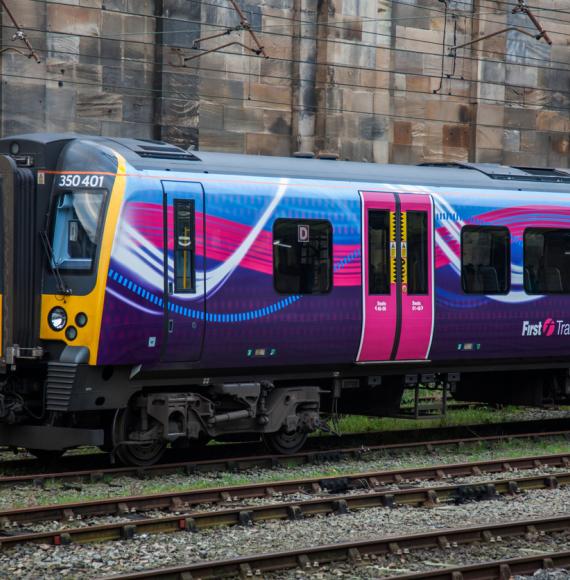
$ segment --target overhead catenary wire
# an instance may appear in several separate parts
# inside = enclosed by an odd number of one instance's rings
[[[323,23],[319,23],[317,26],[351,32],[360,32],[360,30],[347,28],[337,24]],[[296,19],[292,17],[276,15],[270,16],[274,19],[289,21],[293,24],[310,24],[310,22],[300,19]],[[413,4],[413,7],[420,10],[434,12],[442,14],[444,11],[434,6],[426,6]],[[456,13],[461,16],[468,16],[473,18],[477,18],[477,14],[472,13],[470,10],[471,3],[461,2],[470,8],[468,10]],[[217,8],[225,10],[229,7],[202,0],[200,0],[200,4],[203,5]],[[386,21],[392,21],[392,18],[386,19],[370,19],[364,18],[359,21],[364,24],[368,23]],[[391,0],[391,4],[409,7],[411,6],[409,3],[398,0]],[[560,23],[560,19],[549,18],[541,16],[544,20]],[[501,22],[490,20],[484,20],[484,22],[495,24],[502,24]],[[510,7],[514,8],[518,5],[513,3]],[[562,13],[570,15],[570,10]],[[541,9],[536,8],[531,8],[536,11]],[[196,0],[185,0],[188,2]],[[432,17],[426,17],[423,19],[428,19]],[[493,11],[496,15],[497,10]],[[570,20],[566,22],[570,24]],[[416,18],[421,20],[421,17]]]
[[[486,2],[493,5],[498,9],[500,5],[505,6],[501,10],[507,10],[515,8],[518,6],[518,1],[512,1],[512,2],[505,0],[481,0],[482,2]],[[550,13],[570,15],[570,10],[565,10],[558,8],[547,8],[534,5],[527,4],[528,8],[535,12],[542,11]],[[469,7],[472,5],[471,1],[455,0],[455,4],[462,4]]]
[[[217,73],[226,73],[232,75],[244,76],[249,78],[254,77],[258,78],[260,74],[242,71],[237,72],[227,71],[223,69],[209,67],[202,64],[199,71]],[[512,104],[520,104],[520,101],[513,101],[488,97],[480,97],[469,100],[476,102],[507,105]],[[378,90],[382,87],[367,85],[362,83],[335,81],[334,85],[340,87],[356,87],[362,89]],[[495,83],[491,81],[450,79],[463,83],[472,83],[489,85],[508,86],[512,88],[526,89],[529,87],[499,83]],[[116,62],[131,62],[135,64],[140,64],[141,60],[122,57],[118,59],[110,57],[106,57],[101,60],[112,60]],[[274,75],[265,72],[262,77],[276,80],[289,81],[291,77]],[[60,82],[64,84],[74,84],[71,80],[64,77],[60,76],[47,79],[53,82]],[[425,91],[408,88],[405,93],[421,95],[432,95],[432,91]],[[432,79],[437,79],[437,76],[420,73],[404,73],[410,76]],[[566,94],[570,95],[570,91],[562,91],[555,89],[541,89],[544,93]],[[373,72],[384,72],[388,74],[396,71],[391,70],[362,68],[362,70]],[[567,106],[557,106],[553,105],[548,108],[554,110],[567,111]],[[464,98],[464,95],[457,95],[450,91],[445,95],[457,98]],[[77,53],[49,50],[58,54],[77,55]],[[145,61],[146,64],[155,65],[160,64],[152,61]],[[540,105],[531,102],[527,105],[531,107]],[[90,58],[98,58],[94,55],[81,55]],[[102,87],[109,86],[103,82]],[[119,88],[130,88],[126,85]],[[239,53],[230,53],[235,56]],[[103,65],[110,68],[109,64]],[[285,58],[285,62],[291,62]],[[120,68],[120,65],[113,68]],[[184,70],[193,70],[187,68]]]
[[[354,68],[359,68],[362,70],[375,70],[379,72],[385,72],[390,73],[399,72],[401,71],[394,71],[379,69],[372,69],[364,67],[351,67]],[[345,65],[340,65],[336,63],[318,63],[318,65],[327,66],[333,66],[342,67]],[[454,80],[470,82],[481,82],[476,79],[451,79]],[[426,75],[415,73],[403,73],[408,74],[415,76],[423,76],[429,78],[433,78],[432,75]],[[517,86],[506,83],[496,83],[502,86]],[[560,92],[553,89],[544,89],[544,92]],[[543,67],[552,70],[558,70],[551,67]],[[492,102],[497,102],[497,99],[488,99]],[[521,90],[522,89],[528,88],[524,86],[520,86]],[[224,6],[215,5],[215,6],[224,8]],[[486,84],[493,84],[493,82],[491,81]],[[405,50],[396,48],[393,50]],[[96,58],[98,55],[90,55]],[[367,87],[370,88],[378,88],[376,87]],[[289,62],[294,63],[290,59]],[[503,101],[506,103],[509,101]],[[450,94],[453,96],[453,93]]]
[[[280,106],[290,106],[290,102],[285,103],[270,101],[258,101],[254,99],[247,99],[243,98],[238,100],[244,101],[248,100],[254,102],[265,102]],[[176,97],[170,97],[167,93],[164,97],[169,98],[188,100],[192,99],[195,95],[183,95],[178,93]],[[399,71],[394,71],[378,69],[373,69],[362,67],[350,66],[349,68],[360,70],[375,70],[379,72],[385,72],[390,73]],[[341,112],[351,112],[356,114],[369,115],[372,113],[366,111],[351,111],[344,109],[340,109]],[[210,99],[224,99],[216,95],[200,95],[201,98]],[[499,101],[496,99],[480,99],[494,103],[499,103],[501,102],[505,104],[511,103],[513,101]],[[404,73],[413,76],[421,76],[429,78],[437,78],[435,76],[415,73]],[[395,115],[390,115],[382,114],[381,117],[410,118],[409,116]],[[345,65],[339,65],[336,63],[319,63],[320,65],[327,66],[337,66],[342,67]],[[125,90],[132,90],[132,88],[128,86],[115,86],[114,88]],[[63,78],[63,82],[70,84],[77,84],[77,81],[71,81]],[[347,83],[334,83],[340,86],[357,86]],[[291,63],[296,62],[291,59],[274,59]],[[555,108],[557,107],[548,107],[552,110],[565,110],[565,107]],[[544,92],[563,92],[552,89],[544,89]],[[429,94],[423,91],[406,91],[412,93]],[[442,119],[432,119],[433,121],[440,122],[452,122]],[[506,83],[495,83],[504,86],[514,86]],[[77,36],[77,35],[69,33],[56,33],[72,36]],[[468,79],[464,82],[479,82],[481,81]],[[335,110],[328,107],[322,107],[323,110]],[[539,67],[551,70],[557,70],[550,67]],[[57,82],[60,79],[43,79],[47,81],[53,80]],[[91,57],[105,59],[97,55],[93,55]],[[130,59],[121,58],[120,61],[127,61]],[[376,87],[370,87],[362,86],[362,88],[378,88]],[[137,87],[135,91],[140,92],[140,88]],[[45,33],[49,31],[42,31],[38,30],[38,32]],[[249,73],[252,76],[258,76],[254,73]],[[287,81],[288,77],[280,77]],[[88,39],[93,37],[85,35]],[[354,44],[347,41],[346,44]],[[216,71],[216,69],[208,69],[212,71]],[[243,75],[248,73],[238,73]],[[405,50],[403,49],[393,49],[396,50]],[[417,54],[422,54],[424,53],[417,52]],[[151,64],[151,61],[145,61]],[[272,75],[263,75],[267,77]],[[529,87],[520,87],[524,89]],[[420,121],[425,119],[416,119]],[[124,41],[128,43],[132,41]],[[281,78],[276,76],[273,78]],[[405,51],[408,52],[415,52],[413,51]],[[48,52],[54,52],[53,50]]]
[[[472,13],[470,9],[462,12],[454,12],[459,16],[466,16],[479,19],[484,22],[492,24],[502,24],[502,22],[491,20],[483,20],[478,17],[477,13]],[[341,31],[354,32],[361,32],[360,30],[347,28],[337,24],[324,23],[320,23],[316,26],[336,29]],[[286,16],[272,15],[272,18],[289,21],[294,24],[298,23],[303,24],[309,24],[310,22]],[[414,3],[413,7],[420,10],[434,12],[442,14],[445,11],[434,6],[415,5]],[[227,9],[227,7],[212,3],[204,0],[200,0],[200,4],[221,9]],[[359,21],[364,24],[381,21],[392,21],[392,19],[368,19],[364,18]],[[391,4],[409,7],[411,6],[409,3],[398,0],[391,0]],[[560,24],[560,19],[549,18],[541,16],[542,19]],[[362,31],[364,33],[377,34],[379,33]],[[470,8],[471,4],[461,2]],[[512,9],[519,4],[511,4]],[[570,10],[562,13],[570,15]],[[570,25],[570,20],[565,22]],[[532,25],[527,28],[533,29]],[[379,34],[383,37],[388,35]],[[535,11],[539,9],[531,8]],[[193,0],[185,0],[188,2]],[[424,19],[429,19],[429,16]]]
[[[404,50],[396,47],[384,47],[385,49],[393,51]],[[461,60],[466,61],[474,57],[464,56],[462,54]],[[326,63],[326,66],[343,66],[336,63]],[[102,37],[102,39],[107,40],[115,40],[115,37]],[[416,40],[416,42],[429,42],[432,44],[439,44],[434,42],[420,40]],[[153,43],[146,43],[139,41],[134,41],[151,46],[154,46]],[[222,6],[205,3],[205,4],[219,7],[223,8],[227,8],[226,6]],[[552,61],[556,64],[567,65],[567,63]],[[548,67],[541,67],[534,65],[537,68],[548,68],[553,71],[552,66]],[[539,62],[553,62],[540,59],[535,59],[533,60],[539,60]],[[66,34],[72,36],[77,36],[70,33],[66,33],[60,32],[59,34]],[[334,40],[329,39],[329,42],[339,42],[338,40]],[[415,51],[416,54],[424,54],[423,52]],[[528,57],[524,60],[534,59],[533,57]],[[503,62],[501,61],[492,61],[488,60],[488,62]],[[91,36],[83,35],[87,38],[92,38]],[[350,44],[354,45],[354,43],[345,42],[346,44]],[[31,0],[34,1],[44,1],[42,0]],[[566,70],[564,69],[555,69],[558,70]],[[42,31],[40,32],[44,33],[47,31]],[[192,22],[197,23],[197,20]],[[180,33],[180,30],[176,31]],[[510,55],[504,55],[507,56],[512,56]],[[511,55],[514,56],[519,56],[517,55]],[[318,63],[319,65],[322,63]]]
[[[224,25],[212,23],[206,23],[199,20],[174,18],[170,17],[159,17],[143,13],[134,13],[129,14],[151,19],[162,18],[172,22],[202,25],[220,29],[227,29]],[[194,28],[186,30],[178,29],[171,31],[163,31],[158,33],[154,31],[131,33],[123,33],[110,37],[103,37],[108,40],[120,40],[127,36],[144,36],[160,34],[164,35],[196,32]],[[334,24],[317,23],[317,26],[322,26],[348,32],[360,32],[390,39],[392,35],[374,31],[366,31],[347,28]],[[370,48],[369,44],[346,40],[331,38],[327,38],[327,42],[334,44],[357,46],[365,48]],[[309,24],[309,21],[284,16],[272,15],[272,19],[280,19],[288,22],[292,25],[296,23]],[[440,42],[401,36],[397,38],[405,41],[407,40],[436,46],[440,46]],[[224,10],[232,10],[228,6],[210,3],[203,0],[199,4]],[[444,11],[433,7],[416,6],[417,9],[432,11],[443,15]],[[292,38],[295,34],[277,33],[269,31],[263,34]],[[458,15],[470,18],[476,18],[474,14],[465,12]],[[53,0],[50,4],[67,6],[67,4]],[[130,41],[153,46],[154,42]],[[392,0],[393,4],[409,5],[404,2]],[[502,22],[482,20],[494,24],[503,24]],[[33,2],[45,3],[45,0],[29,0]],[[306,37],[311,40],[320,40],[316,37]],[[120,10],[113,10],[112,12],[123,14]],[[58,34],[66,34],[52,30],[50,32]],[[496,51],[481,51],[496,54]],[[507,53],[498,53],[503,56],[507,56]],[[363,24],[371,20],[362,20]],[[566,37],[566,34],[554,32]],[[528,30],[535,30],[530,25]],[[391,47],[381,47],[391,50]]]
[[[407,121],[432,122],[453,125],[465,125],[469,123],[442,118],[432,118],[428,119],[407,114],[403,115],[392,113],[375,113],[371,111],[364,111],[323,105],[320,110],[336,113],[361,115],[368,118],[391,119],[401,119]],[[121,89],[131,93],[139,98],[156,98],[154,94],[145,95],[140,93],[159,93],[162,100],[188,103],[187,102],[196,100],[194,95],[188,95],[175,91],[171,94],[162,93],[154,89],[142,89],[136,86],[108,85],[112,89]],[[300,109],[289,101],[285,102],[263,99],[231,97],[206,94],[201,93],[198,98],[206,100],[215,100],[235,102],[247,102],[283,106],[288,106],[287,113]],[[57,83],[57,80],[41,77],[32,77],[28,75],[22,75],[3,73],[4,77]],[[70,84],[80,86],[88,86],[99,87],[99,84],[80,81],[66,81]],[[496,129],[496,125],[482,123],[478,123],[476,127],[484,127]],[[567,131],[550,130],[547,132],[568,136]],[[135,125],[146,125],[150,123],[129,123]],[[520,130],[535,131],[534,127]],[[272,112],[280,112],[278,108]]]
[[[410,72],[404,72],[392,69],[386,69],[340,64],[332,62],[319,62],[317,66],[333,67],[370,72],[377,72],[391,74],[396,73],[436,80],[437,76],[424,73]],[[527,86],[491,80],[469,79],[460,79],[450,78],[451,81],[501,86],[502,87],[520,88],[524,91],[531,88]],[[108,57],[90,54],[81,54],[81,56],[100,59],[101,61],[130,62],[134,64],[148,64],[155,66],[162,64],[155,61],[136,59]],[[520,104],[520,100],[515,102],[502,99],[479,97],[482,102],[509,104],[509,103]],[[363,89],[376,89],[380,87],[338,82],[334,84],[338,86],[359,86]],[[273,57],[272,60],[294,64],[302,63],[306,61],[285,58]],[[59,49],[50,49],[45,52],[60,54],[79,56],[76,52],[63,51]],[[543,88],[542,93],[570,94],[570,92],[557,89]],[[264,77],[279,79],[286,81],[290,80],[288,76],[273,75],[264,73]],[[221,69],[209,68],[201,65],[200,69],[223,73],[227,71]],[[550,71],[570,72],[570,69],[555,69],[551,67],[541,67]],[[407,93],[430,94],[430,92],[407,89]],[[240,72],[239,75],[254,77],[260,76],[256,73]],[[222,54],[236,55],[240,53],[222,51]],[[71,82],[64,78],[53,78],[67,83]],[[451,91],[448,96],[462,97],[465,95],[455,95]],[[565,106],[557,107],[555,105],[551,108],[564,110]],[[411,51],[405,50],[414,54],[424,54]],[[245,58],[249,55],[239,55]],[[528,106],[533,106],[532,101]],[[73,36],[70,32],[66,34]]]
[[[12,38],[13,41],[18,40],[24,44],[28,50],[27,58],[33,58],[39,65],[40,60],[37,54],[29,40],[25,31],[19,25],[11,10],[5,0],[0,0],[0,5],[10,20],[11,20],[16,31]],[[22,54],[22,53],[17,47],[7,49],[3,52],[10,50]]]
[[[376,69],[355,65],[348,65],[329,61],[316,63],[317,66],[334,66],[340,68],[345,68],[355,70],[375,70],[379,72],[400,72],[403,74],[415,74],[422,77],[421,73],[407,73],[404,71],[391,71],[383,69]],[[541,62],[564,65],[564,68],[553,68],[552,66],[526,65],[540,70],[544,69],[557,72],[568,72],[570,69],[570,63],[561,61],[553,61],[531,57],[525,57],[525,60],[537,60]],[[406,52],[420,56],[426,55],[425,51],[419,51],[394,47],[380,47],[386,50],[399,52]],[[495,63],[504,64],[503,60],[480,59],[471,57],[467,55],[461,55],[462,60],[487,63]],[[58,35],[91,39],[94,36],[65,32],[57,32]],[[271,60],[284,61],[295,63],[299,63],[304,61],[273,56]],[[187,46],[173,45],[167,45],[170,49],[190,50]],[[39,34],[53,33],[54,32],[43,29],[32,29]],[[154,46],[154,43],[146,43],[139,41],[124,41],[149,46]],[[105,37],[101,36],[99,40],[109,40],[114,41],[121,40],[114,37]],[[94,58],[111,58],[98,55],[88,55]],[[254,56],[243,54],[243,58],[258,58]],[[151,63],[148,60],[138,59],[142,63]],[[59,52],[55,48],[47,52]],[[222,51],[222,54],[236,54],[234,53],[226,52]],[[437,46],[441,46],[441,43],[431,43]],[[416,42],[429,42],[427,41],[413,40]],[[518,55],[504,55],[507,56],[520,56]],[[437,53],[429,53],[435,56]],[[79,54],[71,52],[68,54]],[[478,82],[474,80],[471,82]]]

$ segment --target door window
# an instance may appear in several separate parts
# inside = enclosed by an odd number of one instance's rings
[[[407,254],[408,294],[413,295],[424,295],[428,294],[428,221],[426,212],[412,211],[406,212],[406,224]]]
[[[174,199],[174,262],[175,284],[175,292],[180,293],[191,293],[195,292],[195,256],[194,229],[195,225],[194,208],[194,202],[191,200],[184,200]]]
[[[390,212],[383,210],[369,210],[368,215],[369,291],[369,295],[390,295]]]

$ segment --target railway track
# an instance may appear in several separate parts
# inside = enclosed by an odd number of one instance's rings
[[[353,434],[349,433],[338,437],[328,435],[310,437],[305,448],[304,454],[329,453],[332,461],[340,446],[347,448],[377,447],[383,445],[394,445],[398,443],[422,443],[452,439],[535,434],[560,431],[570,431],[570,419],[565,418],[545,419],[444,427],[425,428],[414,430],[405,430],[381,431]],[[96,453],[71,455],[60,458],[57,463],[45,465],[36,459],[20,458],[0,461],[0,473],[27,474],[37,474],[48,467],[52,472],[108,471],[113,469],[108,453]],[[169,449],[161,465],[182,465],[200,462],[207,459],[224,460],[239,459],[245,455],[261,455],[266,457],[267,450],[260,442],[249,442],[241,443],[222,443],[191,451],[194,456],[191,462],[185,458],[184,451]]]
[[[438,549],[451,550],[454,546],[495,541],[498,538],[537,537],[541,534],[549,534],[570,531],[570,515],[557,517],[522,520],[504,523],[458,528],[448,528],[419,534],[381,537],[371,540],[333,544],[291,551],[261,554],[227,560],[209,561],[180,566],[112,576],[105,580],[136,580],[150,578],[163,580],[202,579],[253,576],[278,571],[319,566],[323,564],[349,562],[356,566],[360,564],[372,563],[380,557],[390,554],[398,554],[421,549]],[[564,556],[556,557],[561,566],[568,555],[567,551]],[[426,574],[421,574],[415,578],[424,578]],[[542,561],[542,557],[535,557],[534,560]]]
[[[528,557],[515,558],[479,563],[470,565],[453,567],[420,573],[408,574],[403,574],[386,578],[383,580],[421,580],[425,579],[436,580],[500,580],[512,578],[516,575],[527,575],[532,576],[537,569],[550,570],[554,568],[570,568],[570,551],[562,552],[547,552]]]
[[[570,468],[570,453],[566,453],[441,465],[425,467],[357,473],[338,477],[321,477],[192,490],[148,495],[110,498],[99,500],[22,508],[0,511],[0,527],[5,530],[15,523],[70,520],[78,518],[120,515],[145,511],[180,511],[207,504],[224,504],[259,498],[281,497],[300,493],[309,494],[338,494],[350,492],[381,492],[385,495],[368,496],[379,505],[395,505],[418,504],[477,496],[481,497],[504,493],[515,493],[519,490],[546,488],[567,484],[568,474],[553,475],[550,479],[542,476],[510,480],[508,484],[501,483],[493,489],[479,486],[452,486],[414,490],[408,494],[397,492],[385,491],[385,486],[400,485],[408,481],[442,480],[448,478],[488,474],[509,473],[514,471],[541,468]]]
[[[391,508],[402,506],[433,506],[439,503],[463,503],[468,501],[493,499],[501,495],[514,495],[526,490],[549,489],[570,485],[570,472],[487,481],[475,484],[456,484],[421,488],[387,489],[365,493],[320,496],[314,499],[277,502],[261,505],[197,512],[187,511],[189,506],[184,505],[184,498],[190,498],[191,505],[207,496],[198,491],[155,498],[151,496],[126,498],[104,506],[116,506],[115,515],[121,516],[122,522],[74,528],[65,528],[47,532],[21,533],[9,526],[15,522],[38,521],[38,517],[45,519],[51,515],[59,515],[63,518],[79,515],[93,515],[101,506],[93,503],[89,506],[91,513],[79,504],[74,508],[49,506],[39,515],[35,513],[35,508],[2,512],[0,520],[4,526],[4,536],[0,538],[0,547],[5,548],[24,543],[36,543],[56,545],[130,539],[136,535],[196,531],[215,527],[237,525],[253,525],[260,522],[276,520],[298,520],[319,515],[341,515],[351,511],[383,507]],[[143,509],[147,511],[164,508],[164,500],[168,500],[167,509],[177,511],[176,515],[142,519],[135,515],[133,520],[127,522],[132,509]],[[568,465],[568,456],[551,458],[554,464]],[[232,499],[231,492],[228,488],[219,495],[219,490],[214,493],[227,500]],[[548,464],[548,460],[543,457],[540,461],[529,461],[533,466]],[[377,481],[380,488],[381,472],[368,480]],[[396,474],[392,472],[385,477],[386,482],[392,480]],[[327,482],[323,480],[319,486],[319,490],[326,489]],[[274,490],[266,484],[265,491],[272,494]]]
[[[480,437],[476,435],[455,439],[447,439],[441,440],[354,447],[333,450],[315,451],[310,450],[291,455],[260,455],[179,462],[167,464],[158,464],[144,468],[130,467],[120,467],[64,472],[36,473],[0,477],[0,487],[28,484],[45,485],[49,482],[96,482],[111,478],[128,476],[141,478],[178,473],[193,474],[226,471],[240,471],[255,468],[263,468],[288,467],[358,458],[371,453],[386,453],[395,454],[419,449],[429,452],[444,448],[486,444],[491,445],[508,440],[543,439],[562,438],[568,440],[570,436],[570,430],[535,432]]]

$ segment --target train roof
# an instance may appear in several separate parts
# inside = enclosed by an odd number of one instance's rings
[[[369,163],[323,159],[277,157],[195,151],[188,151],[164,142],[139,139],[90,136],[72,133],[40,133],[22,135],[0,139],[0,144],[19,142],[33,142],[46,146],[62,147],[71,140],[79,139],[92,141],[106,145],[116,150],[135,168],[141,170],[192,172],[199,173],[281,177],[359,182],[375,182],[379,184],[404,184],[437,187],[452,187],[512,189],[525,189],[570,192],[570,169],[558,169],[527,167],[514,167],[488,163],[425,163],[417,166]]]

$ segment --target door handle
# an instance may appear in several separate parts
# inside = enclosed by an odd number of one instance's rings
[[[169,281],[168,284],[168,293],[170,294],[174,294],[174,283],[171,281]]]
[[[174,321],[173,319],[169,319],[168,322],[168,332],[171,333],[173,332]]]

